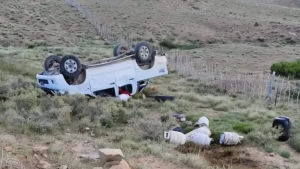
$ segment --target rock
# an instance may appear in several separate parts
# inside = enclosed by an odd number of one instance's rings
[[[48,158],[48,155],[45,153],[44,153],[42,155],[44,158]]]
[[[115,166],[110,167],[110,169],[131,169],[128,163],[123,159],[122,159],[120,163],[117,165],[113,165]]]
[[[276,154],[273,153],[268,154],[272,157]]]
[[[51,167],[51,166],[47,161],[41,160],[39,161],[40,167],[42,169],[47,169]]]
[[[261,42],[265,42],[265,37],[261,37],[257,38],[257,40]]]
[[[32,148],[33,152],[37,154],[41,154],[45,153],[48,149],[48,147],[41,146],[37,146]]]
[[[3,148],[5,149],[4,150],[7,152],[12,152],[12,147],[7,146]]]
[[[66,165],[62,165],[62,167],[61,165],[59,169],[68,169],[68,166]]]
[[[86,127],[85,130],[88,131],[91,129],[88,127]]]
[[[255,22],[254,26],[256,27],[259,26],[258,22]]]
[[[104,166],[104,168],[109,168],[115,165],[119,165],[120,163],[120,161],[110,161],[112,162],[107,162]]]
[[[80,157],[78,158],[88,158],[88,155],[82,154],[78,156]]]
[[[124,158],[124,156],[121,150],[119,149],[113,149],[106,148],[102,149],[99,149],[100,160],[101,159],[105,159],[106,162],[117,161],[121,162],[120,161]]]
[[[104,169],[101,167],[93,167],[93,169]]]
[[[34,156],[36,159],[40,159],[39,158],[37,154],[34,154]]]

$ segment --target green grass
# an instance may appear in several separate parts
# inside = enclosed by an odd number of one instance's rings
[[[282,150],[284,151],[281,151],[280,155],[285,158],[290,158],[290,152],[286,150]]]
[[[293,136],[290,141],[290,145],[298,152],[300,153],[300,134],[297,134]]]

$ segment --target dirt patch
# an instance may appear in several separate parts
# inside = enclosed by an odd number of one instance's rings
[[[147,157],[136,158],[128,160],[129,163],[132,168],[133,169],[143,168],[144,169],[160,169],[158,168],[165,169],[178,169],[176,168],[184,169],[188,169],[190,168],[178,165],[173,164],[169,162],[167,162],[161,159],[151,156],[145,156]]]
[[[251,147],[239,146],[227,146],[213,145],[207,149],[203,148],[192,143],[187,144],[182,146],[179,146],[175,149],[178,151],[185,154],[189,153],[193,153],[198,154],[202,156],[209,162],[213,164],[227,168],[237,168],[241,169],[245,168],[250,169],[254,169],[267,168],[271,166],[278,166],[282,167],[287,165],[284,163],[284,159],[278,155],[271,156],[267,153],[265,153],[256,148]]]
[[[257,168],[261,168],[262,164],[260,164],[260,162],[255,160],[251,158],[250,154],[242,147],[236,146],[238,147],[226,147],[218,146],[216,145],[207,150],[204,150],[204,155],[206,159],[210,162],[219,166],[223,166],[227,168],[229,168],[233,166],[236,167],[238,166],[242,168],[251,168],[255,169]]]

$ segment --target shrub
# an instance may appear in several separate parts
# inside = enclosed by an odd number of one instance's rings
[[[290,76],[292,78],[300,78],[300,61],[299,59],[293,62],[290,62],[284,61],[272,64],[272,67],[271,65],[270,69],[272,72],[275,71],[277,75],[284,76]]]
[[[282,151],[281,151],[280,155],[285,158],[290,158],[290,152],[285,150],[284,150]]]
[[[300,152],[300,135],[298,135],[300,134],[296,135],[290,139],[290,143],[291,147],[292,147],[298,152]]]
[[[276,140],[280,135],[280,131],[279,133],[278,130],[269,127],[269,123],[268,125],[267,123],[260,126],[259,125],[259,130],[254,130],[248,133],[245,138],[245,142],[250,141],[250,143],[254,145],[262,148],[266,151],[269,152],[273,152],[278,148],[279,144]]]
[[[173,126],[177,123],[174,117],[170,119],[166,122],[165,123],[161,122],[160,118],[155,116],[150,116],[144,119],[140,119],[135,123],[137,128],[139,129],[138,131],[142,139],[159,140],[161,140],[163,136],[164,132],[164,131],[168,131]]]
[[[176,44],[169,40],[163,40],[163,41],[159,43],[159,45],[165,47],[169,49],[174,49],[189,50],[194,49],[202,47],[202,45],[198,43],[190,44],[186,44],[182,45],[180,44]]]
[[[233,124],[233,129],[238,132],[246,134],[254,130],[255,129],[254,126],[248,123],[240,122],[235,122],[235,124]]]

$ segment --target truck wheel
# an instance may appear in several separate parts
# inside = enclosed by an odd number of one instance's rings
[[[60,72],[65,76],[69,78],[73,78],[78,77],[81,71],[81,65],[80,60],[76,57],[72,55],[67,55],[63,57],[60,62]]]
[[[56,55],[51,55],[47,57],[44,62],[44,68],[47,72],[48,70],[48,69],[52,67],[54,63],[58,63],[59,64],[61,60],[61,57]]]
[[[137,61],[141,63],[149,63],[149,60],[150,62],[153,56],[153,51],[149,44],[145,42],[141,42],[137,44],[135,48],[135,56]]]
[[[118,44],[118,45],[114,47],[113,53],[114,57],[118,56],[125,52],[129,50],[129,49],[126,45],[122,44]]]

